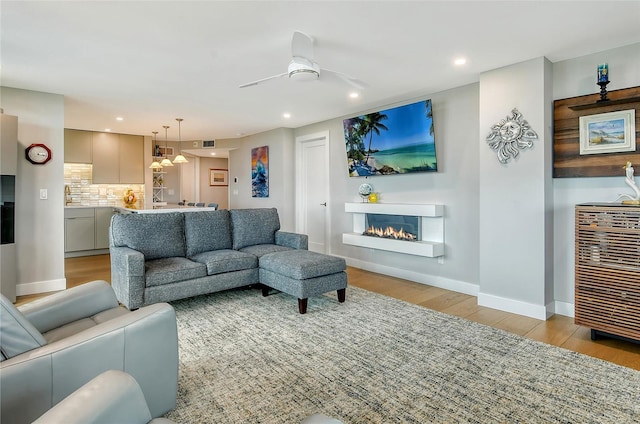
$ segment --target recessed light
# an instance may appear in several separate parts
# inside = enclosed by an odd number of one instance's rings
[[[111,132],[111,129],[109,128],[105,128],[105,130],[103,131],[107,132]]]
[[[458,58],[454,60],[454,64],[458,66],[460,66],[466,64],[466,59],[464,58]]]
[[[287,112],[285,112],[284,114],[283,112],[283,117],[287,119],[291,117],[291,114]]]
[[[359,97],[359,93],[355,92],[351,92],[349,95],[349,97],[354,99]]]
[[[212,156],[216,156],[216,152],[211,152],[210,155]]]
[[[124,119],[123,117],[119,116],[115,118],[117,121],[123,121]]]

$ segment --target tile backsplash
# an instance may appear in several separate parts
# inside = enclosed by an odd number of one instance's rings
[[[124,205],[123,198],[124,192],[128,189],[132,189],[137,197],[136,207],[141,208],[144,204],[144,184],[92,184],[92,164],[86,164],[64,163],[65,201],[65,206],[118,206],[120,207]]]

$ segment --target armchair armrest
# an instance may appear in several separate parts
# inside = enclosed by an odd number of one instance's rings
[[[110,370],[99,375],[71,394],[35,421],[34,424],[59,423],[73,424],[96,423],[116,423],[147,424],[151,419],[151,415],[140,387],[133,377],[123,372],[115,370]]]
[[[275,244],[296,249],[308,250],[308,236],[304,234],[295,233],[282,231],[279,230],[275,232]]]
[[[111,284],[118,300],[126,307],[131,310],[139,308],[144,305],[145,274],[145,258],[142,253],[133,249],[126,247],[122,247],[110,246],[111,274]]]
[[[98,280],[53,294],[18,307],[18,309],[28,321],[42,333],[75,321],[95,315],[106,310],[118,307],[118,301],[112,288],[106,281]]]
[[[178,369],[178,347],[175,311],[168,303],[158,303],[123,315],[61,340],[29,351],[0,362],[0,386],[2,390],[0,409],[0,422],[20,423],[33,421],[67,396],[96,376],[110,369],[121,370],[131,375],[141,387],[153,417],[159,417],[175,407],[177,391]]]

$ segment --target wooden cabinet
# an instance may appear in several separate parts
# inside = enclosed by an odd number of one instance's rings
[[[137,136],[119,134],[119,178],[121,183],[135,183],[144,184],[144,160],[143,137]]]
[[[87,250],[93,250],[95,247],[95,223],[94,208],[74,208],[65,210],[65,252],[71,252]]]
[[[114,212],[112,207],[103,207],[101,208],[95,208],[95,249],[107,249],[109,246],[109,231],[110,221]]]
[[[141,136],[95,132],[93,135],[93,184],[144,184],[144,177],[143,140]]]
[[[94,133],[92,142],[94,155],[93,162],[93,175],[92,180],[93,184],[120,184],[119,163],[120,158],[119,151],[119,134],[103,133]]]
[[[92,136],[93,132],[80,130],[68,129],[64,129],[64,163],[92,163]]]
[[[109,245],[109,229],[111,217],[114,213],[112,207],[85,207],[81,208],[65,208],[65,253],[90,251],[83,254],[93,254],[89,252],[98,249],[108,249]],[[82,256],[77,254],[73,256]]]
[[[640,206],[614,204],[583,204],[575,207],[575,323],[592,328],[592,340],[602,333],[640,340]]]

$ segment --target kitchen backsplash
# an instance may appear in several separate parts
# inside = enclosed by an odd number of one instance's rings
[[[144,185],[140,184],[92,184],[92,164],[78,164],[64,163],[65,201],[65,206],[116,206],[120,207],[124,206],[123,197],[126,190],[130,189],[134,191],[137,200],[135,205],[140,209],[144,204]]]

